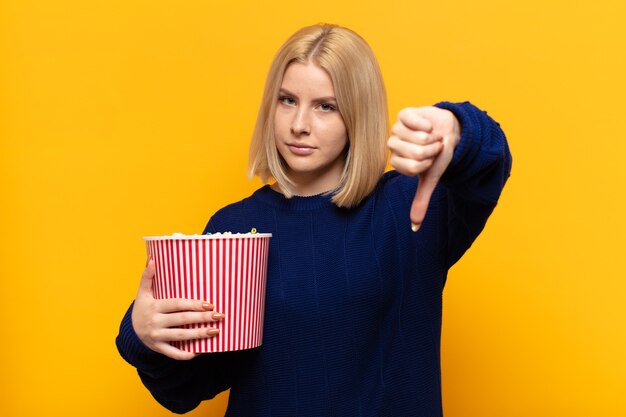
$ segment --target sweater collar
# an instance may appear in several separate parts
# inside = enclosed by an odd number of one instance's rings
[[[332,193],[326,194],[321,194],[310,196],[293,196],[290,198],[286,198],[283,194],[272,189],[268,184],[254,192],[254,196],[263,202],[274,207],[289,210],[301,210],[299,211],[312,210],[327,207],[334,206],[331,200],[332,198]]]

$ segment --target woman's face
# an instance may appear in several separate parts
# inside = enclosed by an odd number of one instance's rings
[[[346,128],[342,117],[338,109],[332,82],[327,72],[316,64],[291,63],[283,75],[274,121],[276,146],[286,165],[287,176],[296,184],[295,195],[315,195],[338,187],[345,162],[344,150],[348,142]]]

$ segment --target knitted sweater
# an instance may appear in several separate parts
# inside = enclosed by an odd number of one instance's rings
[[[424,222],[417,233],[411,232],[409,213],[418,180],[393,171],[383,174],[375,191],[356,208],[344,209],[335,206],[328,195],[287,198],[265,186],[246,199],[223,208],[210,219],[205,231],[247,232],[254,227],[260,232],[272,233],[269,252],[263,345],[258,348],[235,352],[204,354],[190,361],[176,361],[150,350],[138,339],[131,322],[132,304],[122,322],[117,343],[121,355],[137,369],[143,383],[160,403],[172,411],[181,413],[193,409],[202,401],[230,388],[227,416],[312,416],[430,417],[442,416],[440,365],[440,342],[443,290],[448,270],[470,246],[483,228],[496,203],[510,172],[511,158],[503,132],[489,116],[469,103],[438,103],[439,107],[453,111],[462,124],[462,136],[451,163],[432,197]]]

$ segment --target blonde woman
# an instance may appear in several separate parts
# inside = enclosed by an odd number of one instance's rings
[[[178,325],[222,320],[223,316],[208,300],[155,300],[150,293],[155,265],[149,260],[135,301],[123,319],[117,342],[121,355],[138,370],[141,380],[159,402],[174,412],[184,412],[230,388],[227,416],[441,416],[440,342],[442,295],[448,269],[461,257],[482,230],[510,173],[511,159],[504,134],[491,118],[469,103],[440,103],[434,106],[401,110],[389,136],[385,90],[375,57],[366,42],[351,30],[331,25],[318,25],[300,29],[282,45],[270,68],[250,148],[249,175],[259,175],[267,184],[249,197],[219,210],[209,221],[204,232],[259,230],[273,234],[269,252],[267,293],[263,345],[259,348],[236,352],[197,355],[176,349],[169,341],[219,337],[213,329],[179,329]],[[389,147],[394,170],[384,173]]]

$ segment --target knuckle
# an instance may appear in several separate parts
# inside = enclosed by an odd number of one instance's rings
[[[416,120],[418,115],[415,110],[417,110],[413,108],[403,108],[398,114],[398,122],[400,123],[404,126],[406,126],[407,122],[409,124],[413,124]]]
[[[146,335],[156,331],[160,328],[159,324],[153,319],[148,320],[150,321],[145,322],[144,327]]]
[[[147,338],[150,340],[158,340],[159,334],[158,330],[154,329],[152,329],[146,333]]]
[[[179,308],[178,307],[177,299],[174,299],[166,298],[158,301],[160,303],[162,308],[174,311]]]
[[[190,323],[192,319],[192,314],[189,312],[181,312],[179,317],[181,322],[184,323]]]
[[[189,310],[190,308],[190,303],[186,300],[181,298],[177,298],[172,300],[173,302],[173,307],[174,307],[176,311],[182,311]]]
[[[421,172],[420,168],[421,166],[419,162],[417,161],[413,161],[408,165],[407,169],[410,174],[414,176],[419,174]]]
[[[412,154],[413,159],[420,161],[424,159],[426,157],[424,149],[421,147],[415,147],[413,150],[413,156]]]
[[[186,331],[180,340],[192,340],[206,338],[206,328],[202,327],[198,327],[198,328],[192,330],[190,329]]]
[[[188,339],[187,333],[186,329],[182,328],[177,328],[172,334],[174,339],[172,340],[176,340],[179,341]]]
[[[429,135],[428,134],[428,133],[421,131],[415,133],[415,141],[420,144],[423,144],[428,142]]]

